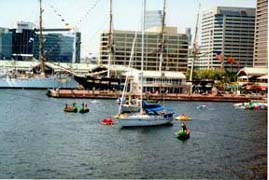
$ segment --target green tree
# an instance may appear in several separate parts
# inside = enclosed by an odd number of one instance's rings
[[[193,80],[198,80],[207,79],[218,80],[224,83],[235,82],[236,80],[236,73],[234,72],[225,71],[221,69],[198,69],[193,71]],[[186,79],[189,80],[190,74],[190,70],[188,70],[185,75],[186,75]]]

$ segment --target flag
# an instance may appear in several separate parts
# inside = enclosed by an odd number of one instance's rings
[[[222,61],[224,60],[224,55],[223,55],[219,52],[217,52],[215,56],[215,59]]]
[[[235,59],[232,57],[228,57],[226,61],[227,61],[228,64],[232,64],[235,63]]]
[[[30,43],[34,41],[34,38],[32,37],[30,37],[28,42]]]

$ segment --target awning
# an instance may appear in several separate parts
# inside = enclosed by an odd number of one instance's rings
[[[268,79],[268,75],[264,75],[257,78],[258,79]]]
[[[239,76],[238,79],[248,79],[248,76]]]

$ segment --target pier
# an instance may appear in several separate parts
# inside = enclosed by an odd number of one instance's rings
[[[223,102],[247,102],[251,100],[261,100],[265,97],[261,96],[257,96],[235,95],[212,95],[190,94],[153,94],[145,93],[143,98],[145,99],[156,100],[161,100],[182,101],[202,101]],[[69,98],[102,99],[116,99],[121,96],[121,92],[115,91],[105,91],[89,90],[67,89],[50,89],[47,93],[48,97],[59,98]],[[140,96],[137,94],[130,94],[129,96],[133,98],[137,98]]]

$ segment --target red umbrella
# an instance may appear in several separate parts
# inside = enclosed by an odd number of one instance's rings
[[[258,85],[257,87],[256,85],[256,90],[260,90],[265,91],[267,88],[267,86]]]

